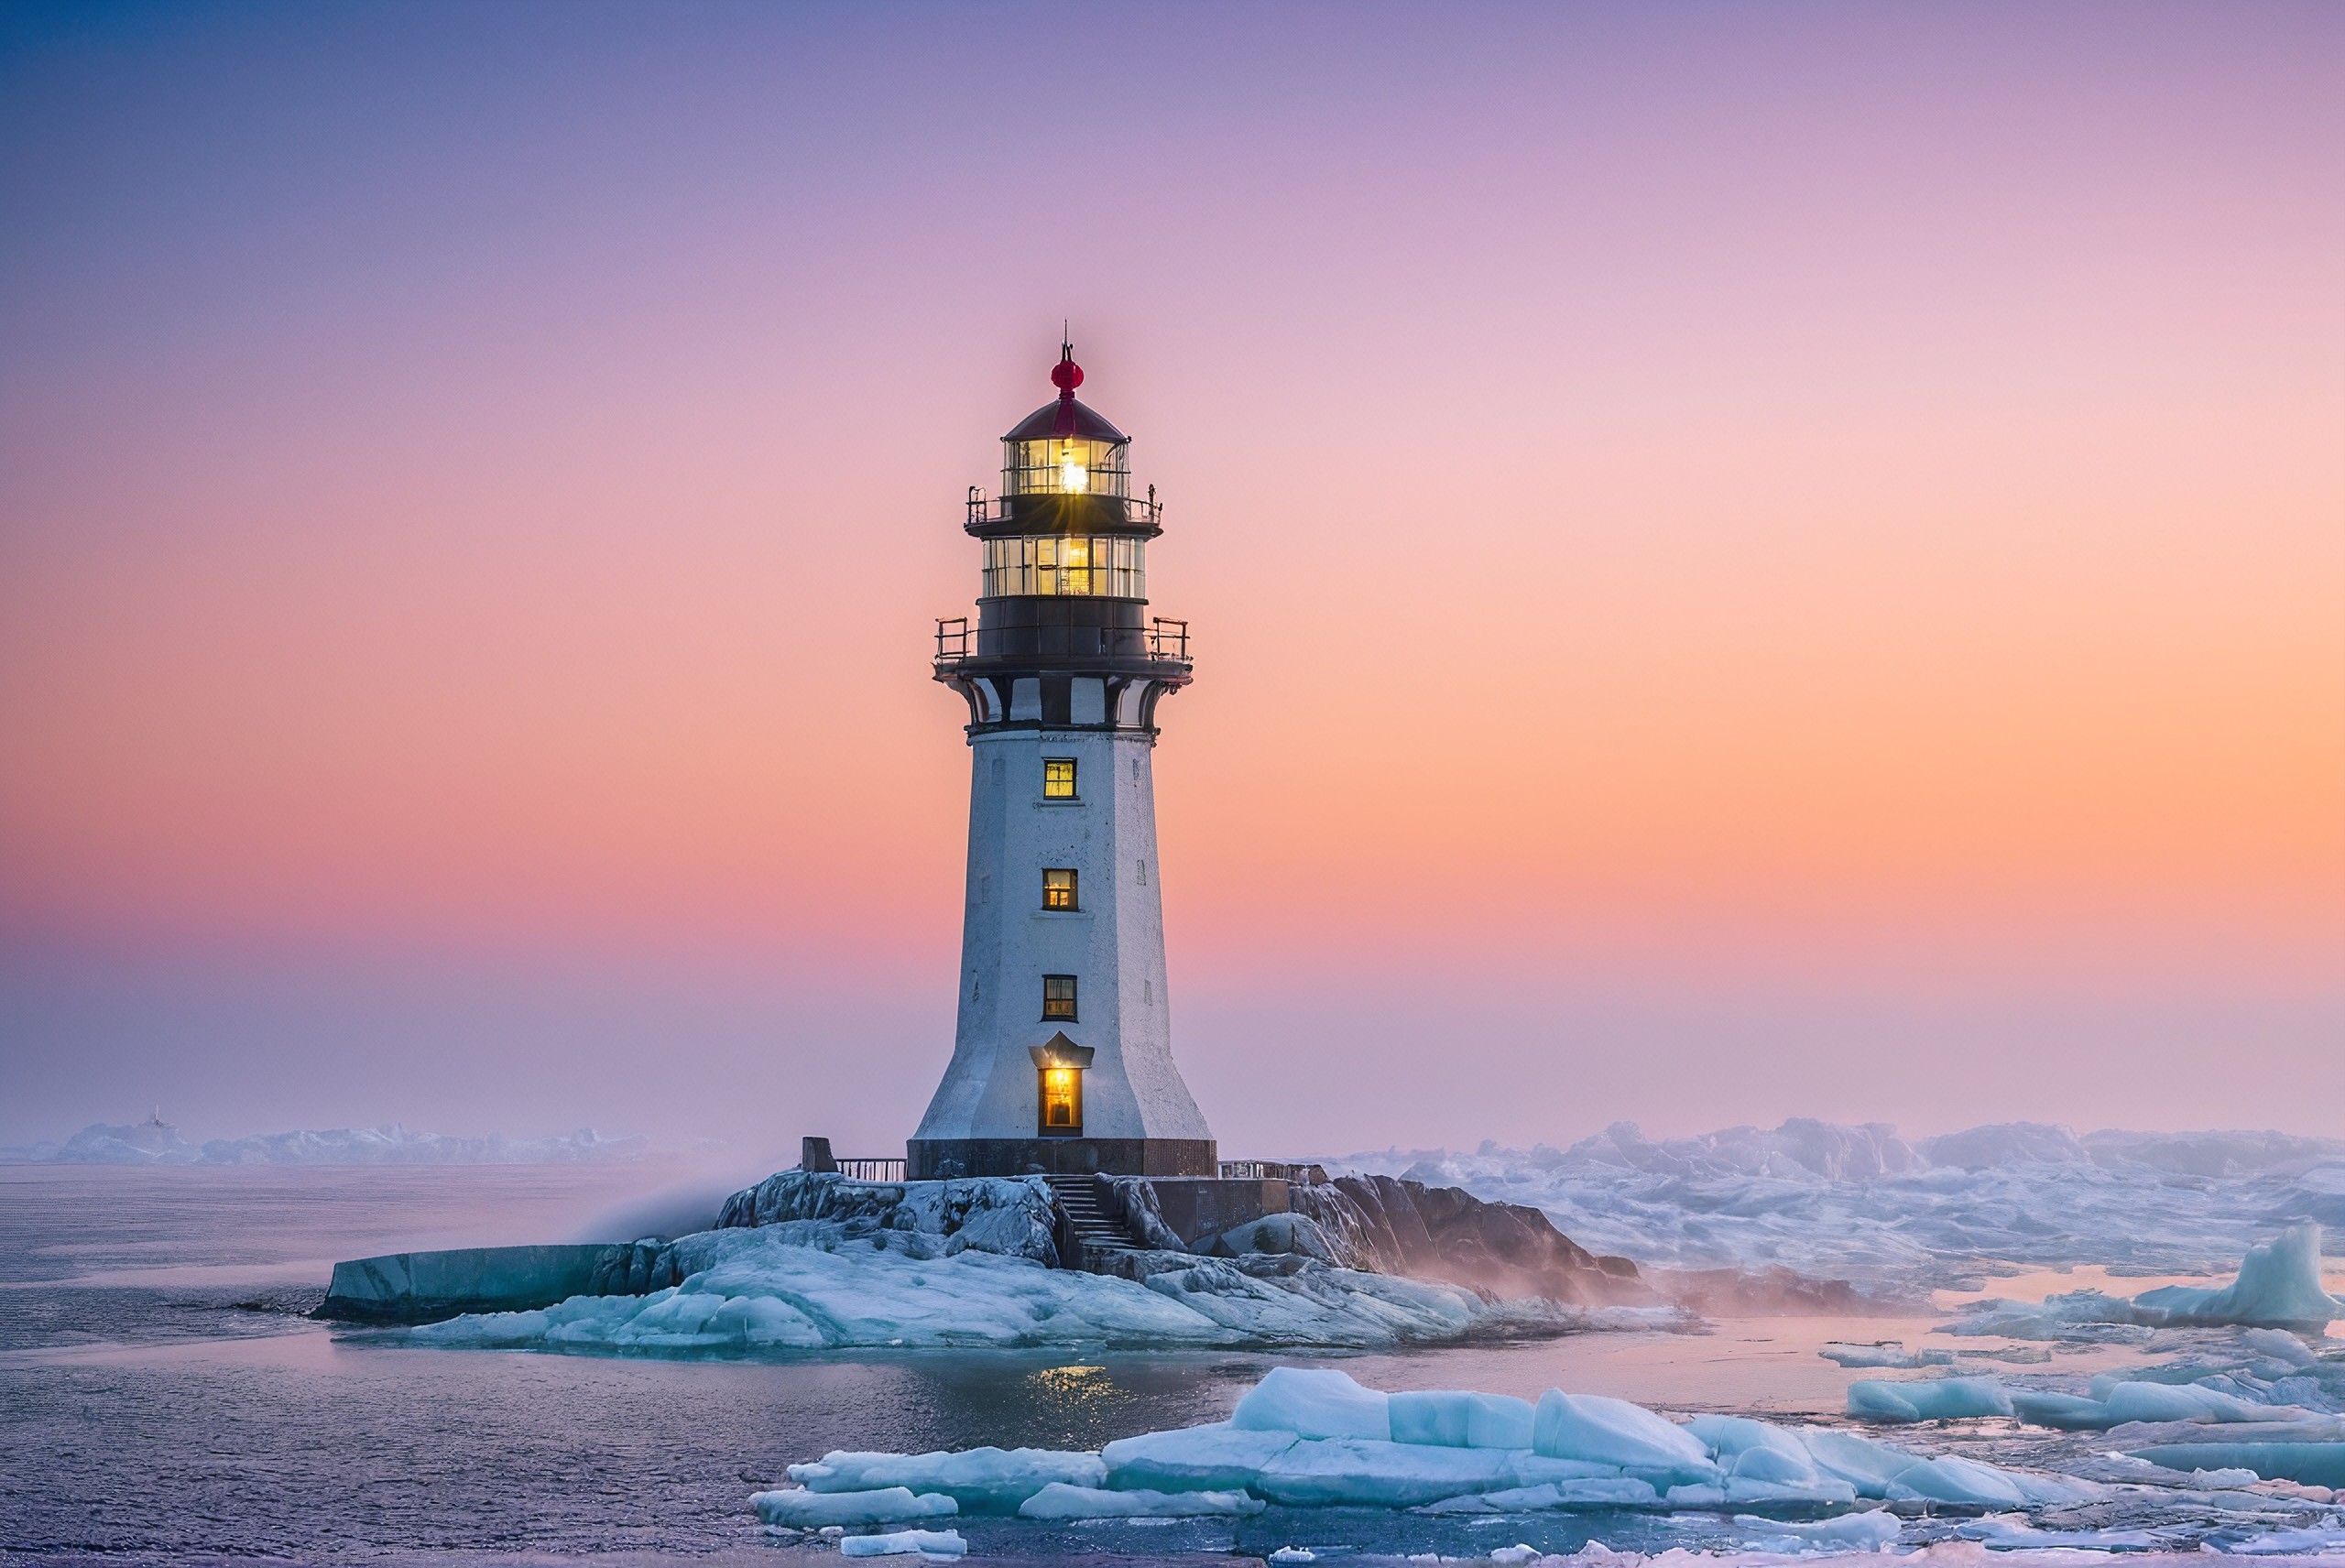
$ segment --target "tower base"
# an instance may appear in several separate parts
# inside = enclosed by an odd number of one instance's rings
[[[909,1180],[932,1180],[970,1176],[1003,1177],[1034,1174],[1101,1174],[1159,1177],[1212,1177],[1219,1175],[1216,1143],[1210,1139],[1054,1138],[1015,1139],[912,1139],[907,1145]]]

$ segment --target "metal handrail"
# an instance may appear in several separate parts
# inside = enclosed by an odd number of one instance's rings
[[[834,1163],[838,1173],[848,1180],[881,1183],[901,1183],[907,1180],[907,1160],[902,1157],[884,1157],[858,1158],[843,1157],[835,1159]]]
[[[971,631],[968,616],[937,618],[937,646],[936,661],[941,664],[959,661],[969,658]]]
[[[1324,1167],[1316,1163],[1306,1163],[1250,1160],[1228,1161],[1218,1161],[1218,1174],[1224,1180],[1280,1180],[1308,1185],[1325,1184],[1327,1180]]]
[[[967,524],[985,526],[1011,520],[1011,502],[1022,497],[1006,496],[988,498],[982,486],[970,485],[965,504]],[[1084,493],[1096,498],[1116,501],[1121,505],[1127,523],[1142,523],[1161,528],[1162,504],[1156,499],[1152,485],[1146,498],[1094,492]],[[1057,492],[1040,491],[1025,493],[1031,495],[1052,495]]]
[[[1154,661],[1191,663],[1187,620],[1153,616],[1145,629],[1148,659]],[[935,665],[942,668],[961,664],[974,657],[973,630],[968,616],[937,617]]]

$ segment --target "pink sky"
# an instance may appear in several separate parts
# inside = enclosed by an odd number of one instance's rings
[[[1059,321],[1169,511],[1151,574],[1156,611],[1194,622],[1198,683],[1165,708],[1158,773],[1178,1052],[1229,1154],[1576,1137],[1620,1117],[1670,1132],[1806,1113],[1936,1129],[1993,1118],[2345,1130],[2335,1078],[2345,997],[2345,18],[2333,6],[2079,6],[849,11],[462,11],[16,12],[0,52],[0,1139],[166,1106],[201,1132],[391,1118],[454,1130],[577,1125],[888,1148],[910,1127],[949,1050],[966,766],[956,699],[927,680],[928,625],[975,596],[962,488],[995,483],[998,433],[1046,397]]]

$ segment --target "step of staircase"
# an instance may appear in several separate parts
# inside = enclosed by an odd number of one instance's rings
[[[1079,1243],[1086,1268],[1109,1256],[1138,1250],[1117,1222],[1100,1208],[1093,1179],[1087,1176],[1051,1176],[1045,1178]]]

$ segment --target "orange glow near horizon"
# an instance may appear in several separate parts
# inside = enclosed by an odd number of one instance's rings
[[[1345,55],[1270,16],[1280,69],[1214,63],[1125,16],[1116,57],[1156,89],[1064,103],[1150,226],[1033,235],[1000,225],[1001,178],[1041,136],[1030,107],[981,132],[937,117],[959,67],[879,81],[868,20],[763,21],[836,73],[800,83],[865,132],[844,152],[818,114],[671,40],[659,69],[714,70],[695,105],[599,97],[600,64],[550,87],[562,175],[542,178],[532,130],[482,96],[480,167],[363,145],[330,199],[297,148],[234,178],[277,225],[136,187],[101,115],[65,119],[108,228],[14,252],[0,476],[0,938],[129,955],[234,949],[740,970],[807,992],[903,993],[948,1035],[968,780],[958,701],[927,678],[931,618],[966,612],[980,573],[961,497],[998,473],[998,434],[1042,403],[1069,310],[1086,402],[1132,435],[1131,485],[1162,487],[1165,533],[1148,551],[1151,613],[1191,621],[1198,681],[1162,708],[1157,793],[1175,1001],[1227,1019],[1266,986],[1344,1006],[1372,981],[1433,1008],[1496,987],[1531,1011],[1576,985],[1720,995],[2242,997],[2345,1013],[2345,239],[2334,11],[2140,12],[2081,7],[1953,38],[1927,16],[1794,8],[1677,24],[1509,15],[1513,45]],[[1251,1045],[1179,1035],[1227,1083]],[[1885,1059],[1891,1119],[1928,1074]],[[1345,1041],[1281,1039],[1323,1062]],[[1512,147],[1503,180],[1472,152]]]

